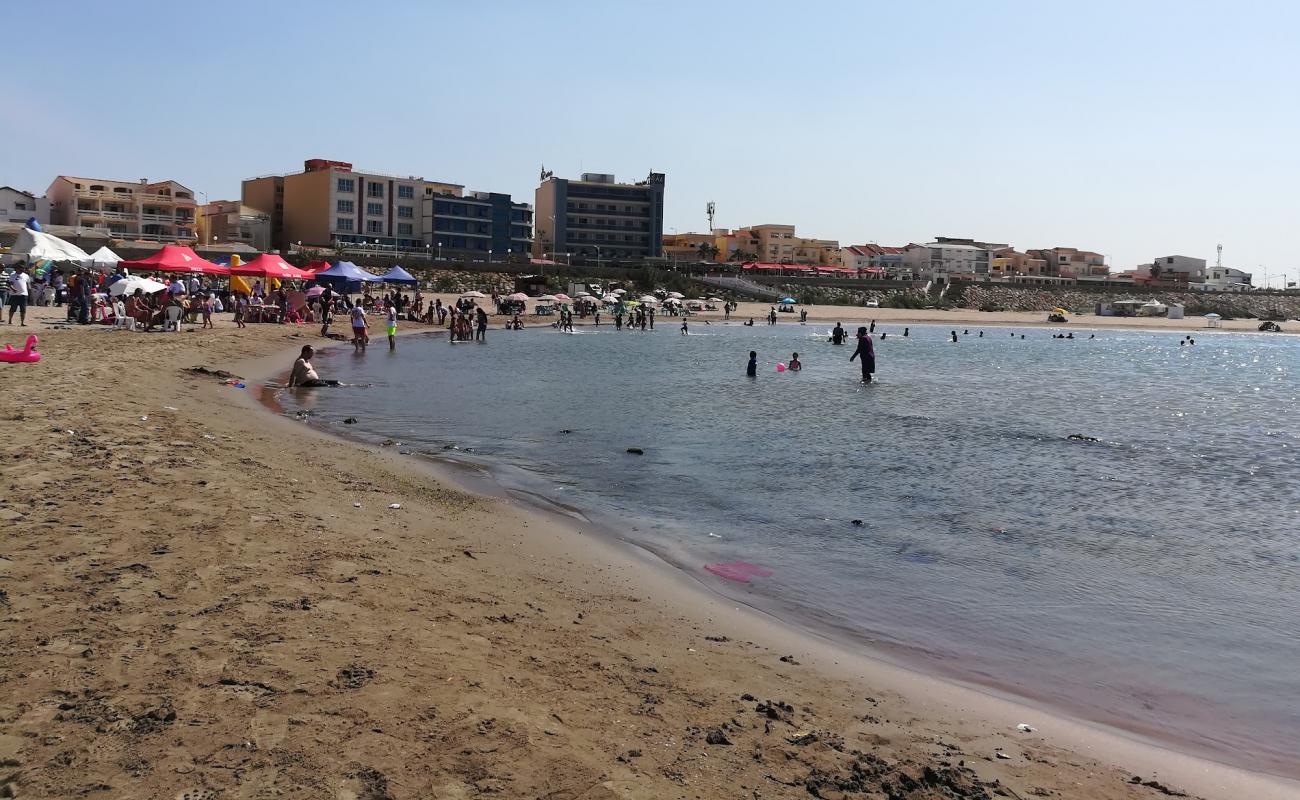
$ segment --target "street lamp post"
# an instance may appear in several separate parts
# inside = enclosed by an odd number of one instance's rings
[[[599,245],[593,245],[597,252],[597,267],[599,268],[601,265],[601,249]]]

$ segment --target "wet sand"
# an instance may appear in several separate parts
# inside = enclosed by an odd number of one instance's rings
[[[92,329],[0,328],[0,341],[21,346],[20,333],[38,332],[46,359],[36,365],[2,365],[6,449],[0,517],[7,534],[0,564],[0,611],[6,640],[0,654],[0,784],[19,797],[227,797],[411,798],[481,796],[576,798],[747,797],[1163,797],[1164,787],[1212,798],[1300,797],[1298,784],[1223,767],[895,667],[795,630],[711,593],[699,581],[569,519],[509,499],[473,495],[453,485],[420,459],[327,436],[258,406],[258,378],[284,372],[302,343],[319,344],[315,327],[253,326],[241,332],[223,317],[214,331],[137,335]],[[244,376],[245,390],[184,370],[199,365]],[[51,319],[61,309],[36,309],[32,316]],[[388,357],[377,340],[369,357]]]

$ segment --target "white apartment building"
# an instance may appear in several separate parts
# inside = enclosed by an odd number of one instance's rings
[[[912,272],[927,280],[944,279],[951,275],[966,274],[989,275],[992,252],[989,248],[974,245],[945,242],[933,242],[925,244],[912,244],[905,248],[903,255],[903,264]]]
[[[49,208],[49,202],[47,198],[37,197],[32,194],[7,186],[0,186],[0,221],[25,223],[34,216],[38,223],[44,225],[50,223]]]
[[[113,238],[165,242],[192,242],[197,240],[196,215],[197,207],[192,190],[175,181],[150,182],[145,178],[135,182],[65,176],[60,175],[52,182],[46,193],[50,203],[50,223],[103,231]]]

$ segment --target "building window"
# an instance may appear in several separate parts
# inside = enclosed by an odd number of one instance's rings
[[[410,219],[414,216],[413,212],[414,210],[412,206],[398,206],[398,217]]]
[[[367,197],[380,198],[384,197],[384,184],[375,182],[371,182],[367,184]]]
[[[341,193],[352,193],[355,189],[355,184],[354,179],[339,178],[337,181],[337,191]]]
[[[412,234],[413,230],[412,224],[408,223],[399,223],[397,227],[399,235],[404,235],[408,236]]]
[[[381,203],[367,203],[367,215],[382,216],[383,214],[383,207]]]
[[[353,220],[350,218],[341,217],[336,219],[336,230],[343,231],[353,231]]]
[[[383,232],[383,222],[378,220],[369,220],[367,223],[367,233],[378,234]]]
[[[414,187],[407,185],[398,185],[398,197],[401,199],[412,199],[414,196]]]
[[[337,213],[354,213],[354,201],[350,200],[337,200]]]

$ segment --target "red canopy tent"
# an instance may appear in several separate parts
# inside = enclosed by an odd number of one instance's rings
[[[317,260],[309,263],[302,269],[311,275],[318,271],[330,268],[331,265],[329,261],[325,260]]]
[[[295,267],[289,264],[279,256],[270,254],[263,254],[243,264],[230,268],[230,274],[234,275],[261,278],[272,278],[292,280],[303,280],[311,278],[312,273]]]
[[[118,265],[127,268],[149,270],[160,272],[198,273],[210,275],[226,276],[230,274],[230,268],[213,263],[201,258],[189,247],[174,245],[164,245],[158,252],[144,259],[133,261],[122,261]]]

